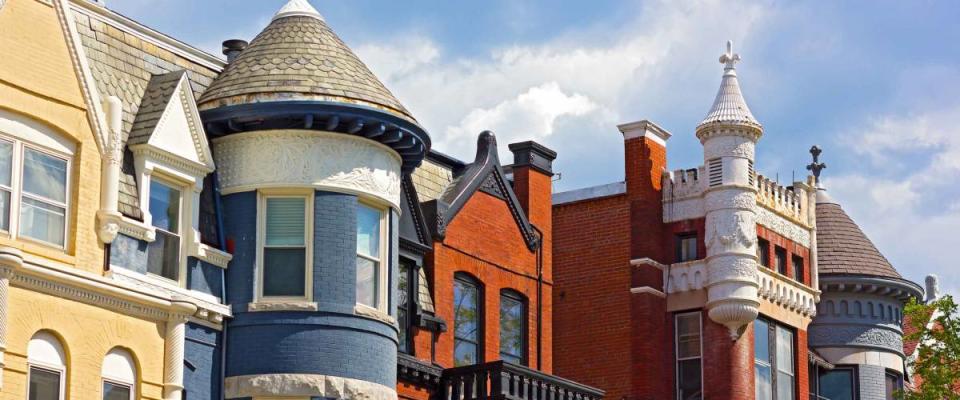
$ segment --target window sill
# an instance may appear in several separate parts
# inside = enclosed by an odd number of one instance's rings
[[[155,228],[117,213],[105,213],[102,211],[97,211],[98,223],[98,234],[101,241],[105,243],[112,243],[118,234],[123,234],[138,240],[149,242],[154,242],[156,235]]]
[[[366,305],[360,304],[356,304],[354,311],[356,315],[376,320],[395,326],[397,325],[396,319],[384,312],[378,309],[373,308]]]
[[[226,269],[232,258],[231,254],[226,252],[201,243],[196,245],[192,252],[191,256],[195,257],[200,260],[220,268]]]
[[[289,301],[263,301],[248,303],[247,310],[249,312],[261,312],[284,311],[304,311],[308,312],[313,311],[318,311],[318,304],[315,302],[311,302],[299,300],[291,300]]]

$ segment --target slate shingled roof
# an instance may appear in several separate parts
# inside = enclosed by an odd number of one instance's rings
[[[91,16],[90,11],[75,7],[74,18],[84,52],[101,98],[116,96],[123,102],[123,141],[127,141],[140,109],[141,102],[153,76],[176,71],[186,71],[197,96],[212,82],[219,70],[200,64],[148,41],[120,27],[106,23],[101,16]],[[121,176],[118,210],[123,214],[135,219],[142,219],[137,192],[137,185],[131,152],[127,150],[124,154]],[[123,16],[115,16],[122,21]]]
[[[411,121],[416,122],[413,117],[367,67],[330,28],[320,17],[294,15],[276,18],[236,58],[213,83],[198,101],[202,110],[223,106],[267,101],[306,100],[328,101],[362,105],[386,111]]]
[[[817,261],[820,274],[842,274],[863,275],[893,278],[902,278],[901,276],[864,233],[856,223],[845,213],[841,206],[827,196],[821,191],[818,195],[816,207],[817,251]]]
[[[187,71],[180,70],[160,75],[154,75],[149,82],[139,106],[139,109],[127,141],[128,145],[142,144],[148,142],[167,105],[175,93],[177,85]]]

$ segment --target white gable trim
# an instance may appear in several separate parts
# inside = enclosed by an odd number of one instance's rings
[[[193,94],[186,73],[179,80],[175,89],[175,93],[164,107],[164,111],[150,134],[150,138],[147,143],[130,146],[134,153],[150,153],[162,163],[169,162],[171,167],[176,166],[201,180],[203,176],[213,171],[215,167]],[[171,133],[175,135],[182,134],[190,134],[189,138],[174,139],[174,143],[169,143]],[[183,121],[178,114],[182,111],[186,126],[170,126]],[[188,149],[182,147],[181,143],[192,143],[192,148]],[[190,149],[195,153],[187,154]]]

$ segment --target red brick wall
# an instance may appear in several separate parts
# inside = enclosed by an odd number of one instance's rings
[[[761,225],[757,225],[757,237],[767,240],[770,244],[768,265],[772,268],[776,267],[775,258],[775,248],[778,246],[785,249],[787,253],[787,262],[791,264],[793,255],[797,255],[803,258],[803,272],[802,283],[810,286],[811,282],[809,257],[810,253],[809,249]],[[797,277],[791,276],[789,277],[797,280]]]
[[[807,336],[807,332],[803,330],[797,330],[795,344],[796,353],[795,366],[795,371],[797,383],[797,399],[809,399],[809,393],[808,347]]]
[[[424,388],[401,381],[399,381],[397,387],[398,399],[415,400],[429,400],[431,397],[431,392]]]
[[[555,288],[554,293],[554,370],[556,375],[605,390],[607,399],[618,400],[632,393],[632,378],[638,374],[632,368],[632,354],[629,350],[633,342],[630,311],[631,306],[630,239],[629,203],[624,195],[555,206],[553,211]]]
[[[625,150],[625,169],[627,196],[630,203],[631,236],[635,239],[631,241],[631,252],[632,258],[648,257],[662,263],[669,263],[668,250],[663,240],[662,195],[662,177],[666,167],[666,148],[644,137],[628,139],[624,142]]]
[[[704,367],[703,385],[704,389],[704,400],[753,400],[755,396],[754,376],[753,331],[752,324],[747,326],[744,332],[737,341],[732,341],[728,328],[712,321],[704,311],[703,363]]]

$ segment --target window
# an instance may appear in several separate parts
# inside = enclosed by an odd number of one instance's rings
[[[398,309],[397,319],[399,330],[399,351],[411,355],[413,351],[412,338],[413,317],[415,313],[416,298],[416,281],[415,276],[417,267],[414,262],[405,258],[401,258],[399,265],[399,286]]]
[[[791,275],[796,281],[800,282],[804,282],[804,260],[802,257],[794,255],[792,258],[792,264]]]
[[[795,395],[795,383],[794,348],[793,331],[763,319],[756,319],[754,323],[755,366],[756,400],[793,400]]]
[[[28,360],[28,390],[27,399],[32,400],[63,400],[64,396],[66,368],[65,361],[65,354],[59,340],[53,335],[47,332],[39,332],[29,341],[27,350]]]
[[[526,343],[527,319],[526,302],[523,296],[518,293],[511,291],[505,291],[501,293],[500,304],[500,359],[519,365],[526,365],[527,361],[526,353]]]
[[[67,158],[43,151],[19,141],[0,139],[0,230],[10,234],[63,248],[66,240],[67,191],[67,178],[69,174],[69,162]]]
[[[180,264],[181,233],[180,229],[181,213],[181,190],[154,177],[150,178],[149,205],[149,211],[152,218],[151,224],[156,228],[156,239],[148,244],[148,250],[147,271],[152,274],[179,282]]]
[[[820,370],[816,380],[818,383],[818,392],[815,396],[811,392],[811,398],[819,400],[856,400],[855,376],[856,376],[854,368],[850,367],[837,367],[831,370]]]
[[[757,255],[760,266],[761,265],[769,268],[770,264],[769,247],[770,245],[768,241],[764,239],[758,239],[757,246]]]
[[[776,271],[782,275],[788,276],[788,271],[787,256],[786,251],[783,247],[775,246],[775,263]]]
[[[677,237],[677,262],[683,262],[696,260],[698,256],[697,251],[697,236],[695,232],[690,234],[682,234]]]
[[[478,283],[472,278],[462,274],[456,274],[454,282],[454,362],[455,366],[471,365],[481,362],[481,356],[482,352],[480,339],[482,338],[481,305],[481,293]]]
[[[268,195],[262,197],[261,205],[262,225],[260,284],[261,297],[267,299],[310,299],[308,285],[312,282],[309,278],[309,249],[311,215],[309,206],[311,197],[307,195]]]
[[[887,370],[885,374],[885,400],[895,400],[897,393],[903,391],[903,383],[902,378],[900,374],[896,372]]]
[[[675,328],[676,332],[675,343],[676,348],[677,400],[697,400],[702,399],[702,369],[701,312],[692,313],[678,314],[675,318]]]
[[[377,309],[384,309],[386,289],[385,279],[386,275],[384,261],[385,247],[384,228],[385,212],[364,204],[359,204],[357,214],[357,281],[356,302]]]
[[[135,365],[132,358],[128,352],[121,349],[113,349],[105,356],[102,368],[103,390],[102,397],[103,400],[134,400],[136,378]]]

